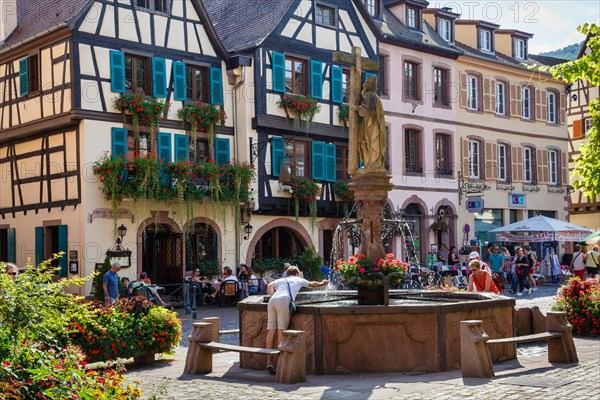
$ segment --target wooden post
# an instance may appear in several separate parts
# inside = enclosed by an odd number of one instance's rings
[[[212,330],[213,328],[212,337],[213,338],[211,341],[220,343],[220,318],[218,317],[207,317],[202,319],[202,322],[212,324]]]
[[[198,343],[214,341],[213,332],[214,332],[212,324],[203,322],[193,322],[193,333],[188,337],[189,343],[188,351],[185,364],[184,373],[189,374],[209,373],[212,372],[212,350],[201,347]]]
[[[276,374],[276,383],[292,384],[306,381],[306,348],[304,331],[290,330],[285,330],[283,333],[283,339],[278,348],[281,352],[279,358]]]
[[[461,360],[462,377],[483,378],[489,378],[494,376],[491,357],[486,344],[490,337],[483,331],[481,320],[460,321]]]
[[[551,363],[578,363],[578,357],[572,334],[573,326],[568,322],[566,312],[548,311],[547,314],[547,328],[548,332],[558,332],[562,333],[562,336],[557,338],[552,338],[548,340],[548,361]]]

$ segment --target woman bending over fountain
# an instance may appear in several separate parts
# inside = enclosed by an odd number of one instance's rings
[[[468,290],[470,292],[492,292],[498,294],[499,290],[493,281],[491,276],[488,272],[481,270],[481,263],[478,259],[473,259],[469,264],[469,268],[471,272],[469,277]]]
[[[301,271],[295,266],[287,268],[286,276],[269,283],[267,286],[267,291],[270,296],[268,304],[268,316],[267,331],[266,348],[272,349],[278,347],[282,340],[283,336],[283,330],[287,329],[290,321],[289,302],[294,300],[302,287],[307,287],[312,288],[324,286],[328,284],[329,280],[322,280],[321,282],[309,281],[299,277]],[[273,376],[276,372],[275,368],[272,362],[272,355],[267,355],[267,368]]]

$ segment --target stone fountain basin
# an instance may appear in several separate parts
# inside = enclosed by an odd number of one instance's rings
[[[356,304],[356,291],[345,291],[327,292],[313,291],[300,293],[296,300],[298,311],[288,328],[306,331],[307,374],[332,374],[400,372],[408,373],[433,372],[460,369],[460,320],[482,319],[485,332],[492,338],[514,337],[514,299],[493,294],[437,291],[390,290],[390,306],[365,306]],[[240,341],[242,346],[264,347],[266,342],[267,308],[268,296],[251,296],[238,303],[240,314]],[[492,346],[490,350],[493,362],[516,358],[516,348],[514,344]],[[266,356],[242,353],[240,357],[241,368],[266,369]]]

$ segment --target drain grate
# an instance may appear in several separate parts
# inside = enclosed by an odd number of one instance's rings
[[[534,387],[549,388],[553,388],[562,386],[567,385],[575,381],[571,379],[549,378],[537,378],[533,379],[530,377],[512,377],[495,381],[497,383],[507,385],[525,386]]]

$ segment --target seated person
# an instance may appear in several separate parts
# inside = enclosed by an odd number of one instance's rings
[[[191,278],[192,284],[196,286],[198,293],[201,294],[202,304],[205,305],[206,303],[207,297],[215,292],[215,288],[213,286],[211,281],[205,276],[200,276],[200,269],[195,269]]]
[[[130,279],[127,277],[122,277],[121,280],[121,284],[119,288],[120,292],[119,297],[124,299],[128,299],[132,298],[132,291],[130,285]]]
[[[140,288],[144,288],[150,291],[149,300],[163,306],[169,305],[165,302],[164,302],[158,293],[156,287],[152,286],[151,281],[148,277],[146,272],[141,272],[139,279],[131,284],[131,288],[133,293],[135,294],[135,290]]]
[[[230,267],[224,267],[223,272],[224,270],[224,272],[222,276],[222,281],[218,283],[218,285],[216,288],[216,292],[211,295],[212,298],[216,298],[220,293],[220,292],[223,282],[233,281],[237,283],[238,281],[237,277],[233,275],[232,271]]]

